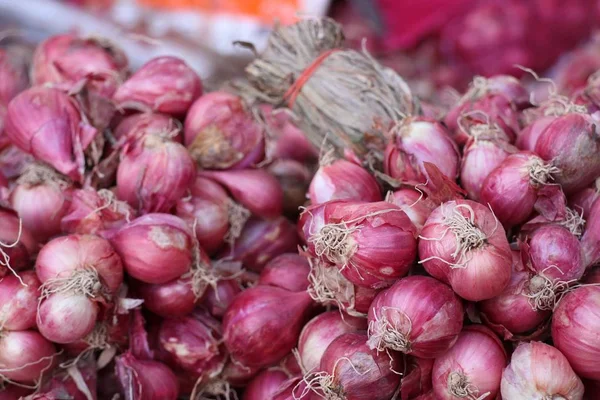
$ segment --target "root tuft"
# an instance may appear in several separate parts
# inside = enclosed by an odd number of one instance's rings
[[[371,349],[375,349],[380,352],[390,349],[407,354],[411,352],[411,343],[409,340],[412,327],[412,323],[410,319],[405,313],[398,309],[387,307],[382,307],[381,312],[375,314],[375,321],[369,322],[368,331],[369,338],[367,344]],[[388,319],[386,315],[388,310],[395,311],[405,318],[408,326],[406,330],[399,326],[394,326]]]
[[[328,260],[338,265],[344,266],[348,265],[350,259],[358,249],[358,245],[351,236],[359,227],[357,226],[350,228],[343,223],[337,224],[328,224],[322,227],[319,232],[311,236],[309,241],[313,243],[315,247],[315,252],[318,257],[324,257]]]
[[[479,391],[477,387],[469,383],[467,377],[461,373],[454,371],[449,374],[448,378],[447,387],[449,392],[454,396],[460,398],[466,398],[472,400],[483,400],[491,394],[489,392],[479,396]]]

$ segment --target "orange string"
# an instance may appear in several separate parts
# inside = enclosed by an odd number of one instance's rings
[[[292,108],[294,105],[297,97],[300,93],[304,85],[311,77],[317,69],[329,55],[338,50],[339,49],[331,49],[320,54],[300,75],[296,80],[285,93],[284,97],[287,101],[289,107]]]

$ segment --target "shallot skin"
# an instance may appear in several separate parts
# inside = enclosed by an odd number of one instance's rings
[[[315,174],[310,184],[309,191],[309,197],[312,204],[319,204],[334,200],[348,200],[374,202],[375,201],[382,201],[381,190],[375,178],[364,168],[352,162],[341,159],[328,164],[324,163]]]

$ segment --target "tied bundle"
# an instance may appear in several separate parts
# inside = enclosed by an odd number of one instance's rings
[[[380,160],[393,127],[405,117],[414,114],[418,106],[405,81],[393,71],[382,66],[368,54],[341,48],[344,38],[340,25],[328,18],[303,20],[293,25],[276,27],[270,37],[265,51],[256,58],[246,69],[248,79],[255,89],[262,92],[261,99],[277,106],[286,106],[295,113],[303,130],[314,146],[321,147],[326,137],[340,154],[346,148],[353,150],[359,156],[374,155]]]

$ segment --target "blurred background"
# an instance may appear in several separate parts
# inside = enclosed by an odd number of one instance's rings
[[[514,65],[531,68],[556,80],[558,86],[570,93],[594,71],[600,67],[600,53],[594,33],[600,19],[600,2],[596,0],[363,0],[26,0],[0,0],[0,38],[18,37],[34,43],[50,35],[71,30],[84,34],[106,36],[117,42],[129,55],[134,68],[155,56],[165,54],[177,55],[187,60],[206,80],[209,87],[241,73],[243,67],[253,55],[249,49],[232,44],[238,40],[250,42],[260,51],[274,22],[290,23],[300,18],[328,15],[344,25],[348,46],[360,49],[364,44],[370,53],[407,79],[415,92],[424,99],[430,99],[441,88],[452,87],[462,91],[474,74],[487,76],[504,73],[520,76],[525,73]]]

